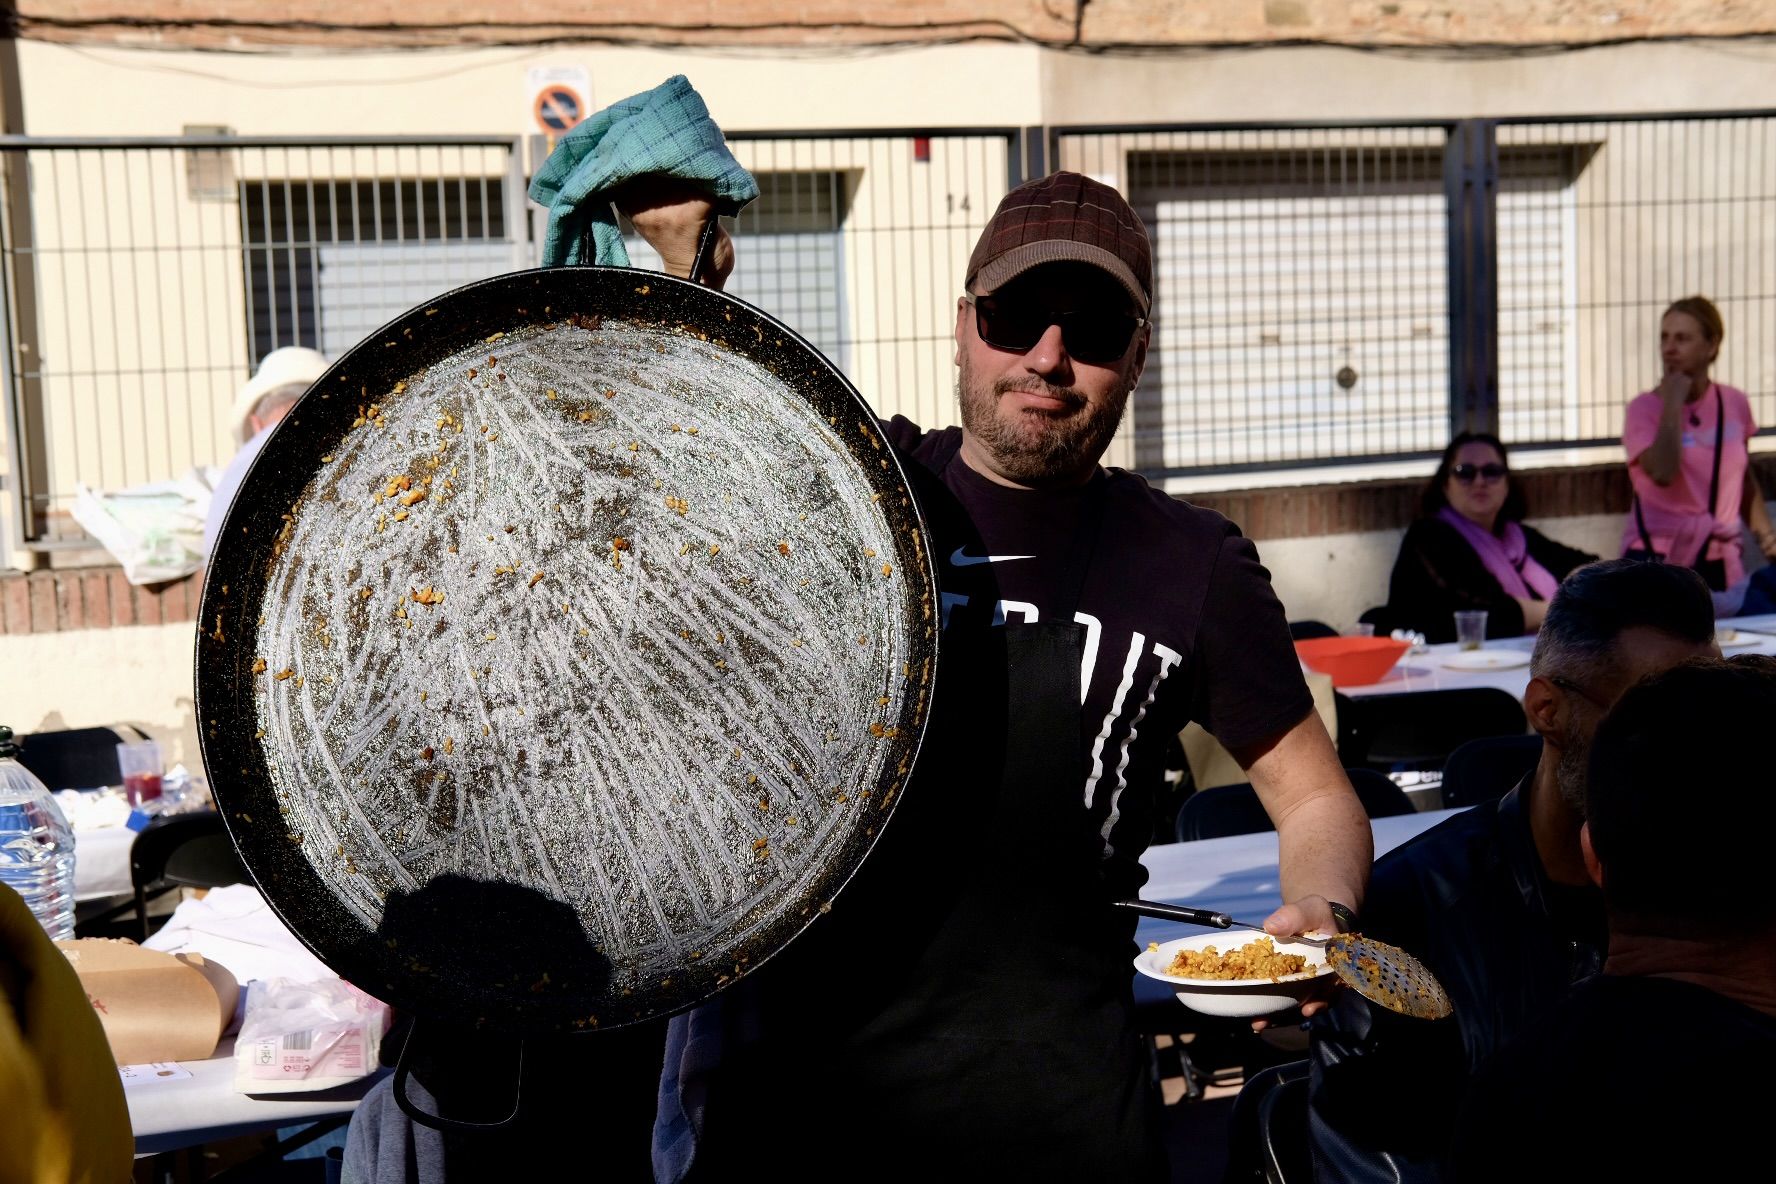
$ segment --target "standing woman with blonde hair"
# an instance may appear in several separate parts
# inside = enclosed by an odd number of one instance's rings
[[[1663,314],[1659,335],[1663,377],[1657,388],[1638,395],[1628,406],[1623,439],[1634,496],[1623,534],[1624,555],[1694,567],[1715,593],[1729,593],[1730,603],[1717,596],[1717,607],[1735,611],[1745,586],[1741,522],[1749,525],[1764,555],[1776,560],[1776,533],[1749,462],[1748,441],[1757,429],[1746,393],[1711,379],[1708,371],[1719,355],[1725,327],[1717,307],[1704,297],[1694,296],[1675,301]]]

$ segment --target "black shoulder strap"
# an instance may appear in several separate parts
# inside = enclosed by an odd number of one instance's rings
[[[1654,550],[1652,540],[1644,519],[1641,503],[1637,493],[1633,494],[1633,508],[1637,527],[1642,547],[1650,558],[1660,558]]]
[[[1716,515],[1718,505],[1722,451],[1724,440],[1724,399],[1717,384],[1711,384],[1715,395],[1717,418],[1712,464],[1711,482],[1708,506],[1711,519]],[[1639,497],[1636,493],[1632,499],[1637,528],[1643,549],[1650,555],[1655,554],[1650,533],[1646,526]],[[1708,544],[1706,540],[1696,562],[1706,556]]]
[[[1724,400],[1718,384],[1711,384],[1715,395],[1717,418],[1709,499],[1709,513],[1711,518],[1715,517],[1717,511],[1724,436]]]

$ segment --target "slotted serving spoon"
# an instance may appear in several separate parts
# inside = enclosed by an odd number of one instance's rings
[[[1453,1007],[1447,992],[1425,965],[1404,950],[1354,932],[1325,937],[1300,935],[1287,940],[1326,948],[1328,964],[1341,981],[1369,1000],[1398,1013],[1423,1019],[1440,1019],[1452,1013]],[[1242,928],[1265,932],[1261,925],[1235,920],[1228,914],[1144,900],[1116,901],[1117,906],[1143,915],[1219,929]]]

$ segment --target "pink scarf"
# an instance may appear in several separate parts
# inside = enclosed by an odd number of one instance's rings
[[[1544,567],[1528,554],[1526,537],[1519,523],[1505,522],[1501,537],[1488,532],[1446,504],[1438,513],[1438,518],[1455,528],[1465,539],[1506,594],[1518,597],[1551,600],[1559,581]]]

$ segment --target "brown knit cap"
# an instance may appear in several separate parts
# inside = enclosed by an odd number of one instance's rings
[[[979,238],[968,264],[966,286],[990,294],[1023,273],[1045,263],[1071,261],[1094,265],[1117,279],[1129,293],[1141,315],[1146,316],[1152,300],[1152,255],[1147,229],[1118,191],[1089,177],[1072,172],[1058,172],[1017,187],[1005,196]]]

